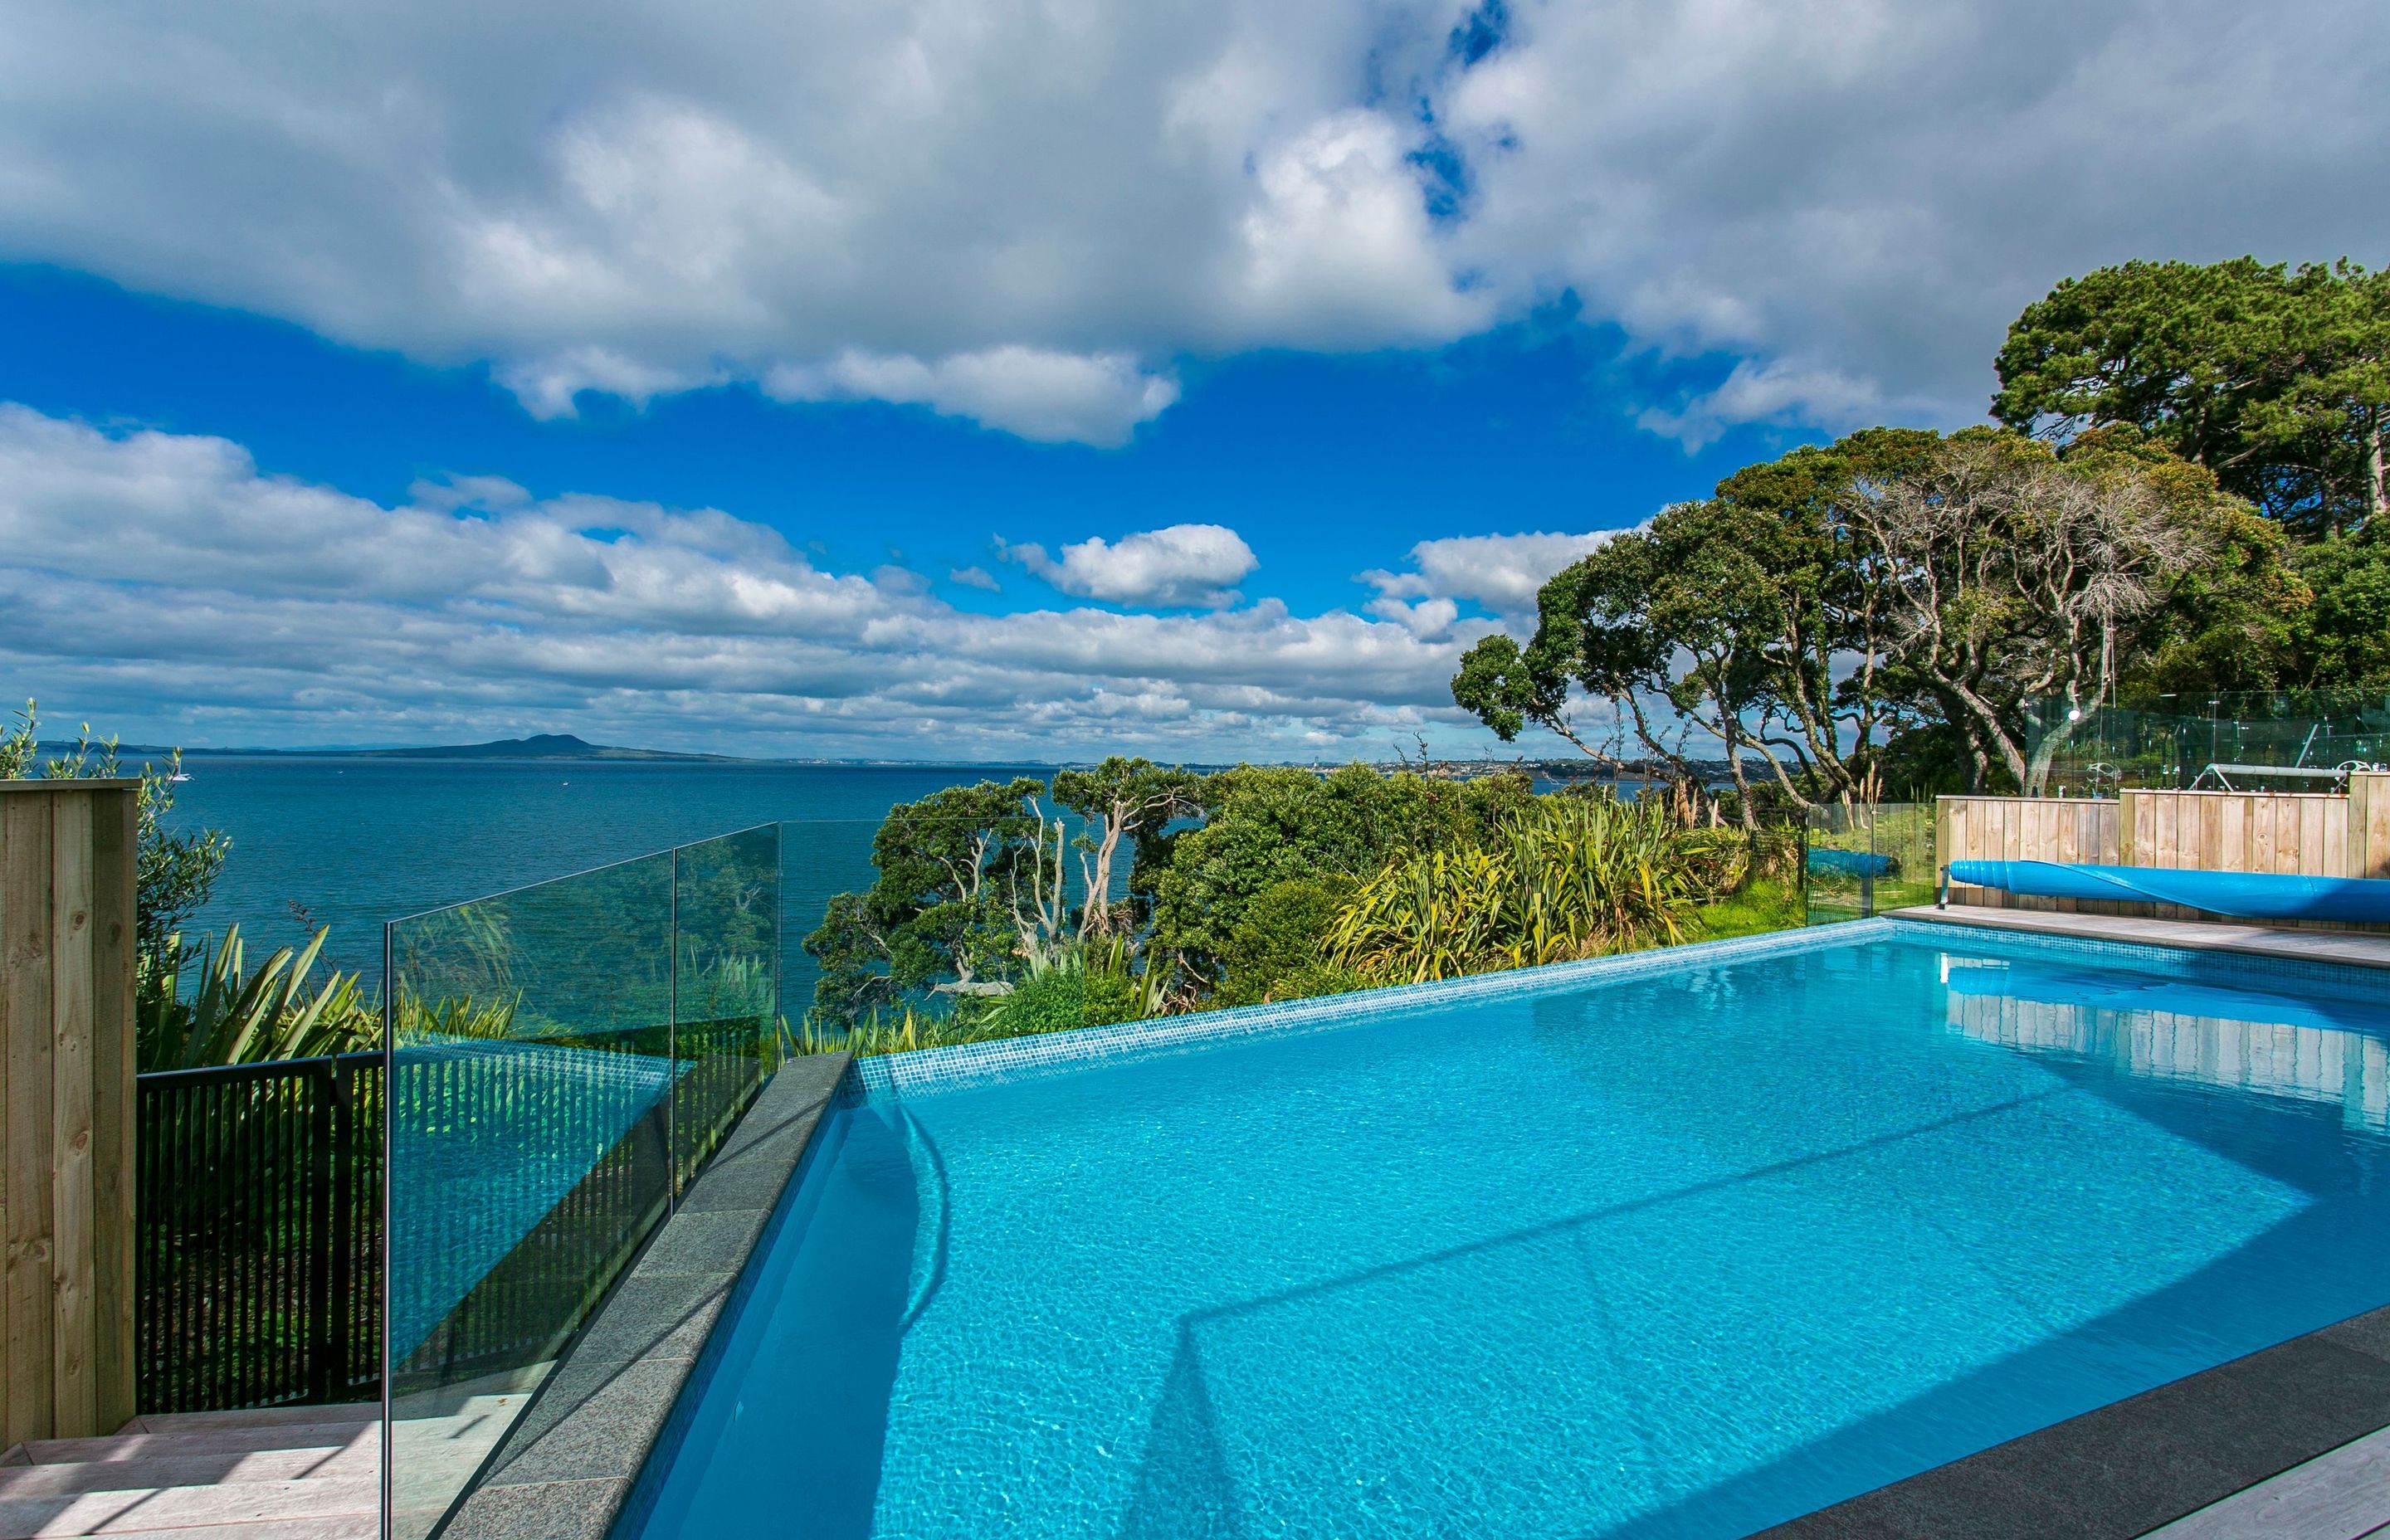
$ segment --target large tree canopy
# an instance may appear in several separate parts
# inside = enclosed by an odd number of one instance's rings
[[[2133,262],[2065,280],[2018,316],[1996,362],[2000,384],[1992,410],[2002,424],[2062,440],[2086,428],[2135,427],[2215,474],[2220,485],[2307,534],[2351,531],[2379,518],[2390,501],[2384,440],[2390,430],[2390,276],[2349,264],[2268,265],[2246,257],[2212,264]]]
[[[2021,434],[1984,428],[1946,440],[1928,432],[1875,429],[1735,473],[1708,500],[1674,506],[1554,576],[1539,594],[1539,625],[1525,648],[1498,633],[1471,648],[1453,682],[1454,698],[1507,741],[1536,723],[1600,757],[1619,758],[1627,738],[1690,775],[1683,750],[1690,731],[1721,746],[1750,817],[1747,757],[1796,802],[1864,797],[1894,732],[1940,724],[1969,759],[1969,781],[2038,784],[2024,720],[2027,701],[2053,696],[2070,704],[2113,694],[2136,665],[2210,687],[2240,684],[2280,669],[2306,595],[2282,567],[2282,538],[2205,471],[2127,429],[2082,434],[2062,454]],[[1604,702],[1613,731],[1589,736],[1572,710],[1581,698]]]

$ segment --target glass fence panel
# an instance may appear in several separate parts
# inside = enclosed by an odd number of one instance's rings
[[[1807,923],[1814,925],[1860,918],[1933,901],[1937,893],[1934,803],[1829,804],[1811,808],[1806,816],[1805,886]]]
[[[675,1192],[684,1191],[778,1061],[779,826],[769,825],[681,848],[675,854],[673,1022],[675,1071],[672,1135]]]
[[[2273,692],[2172,695],[2127,701],[2082,704],[2049,698],[2024,703],[2028,789],[2035,794],[2109,796],[2125,788],[2295,790],[2336,790],[2347,768],[2390,763],[2390,695],[2345,688]]]
[[[670,1207],[672,1189],[675,853],[668,852],[403,920],[388,928],[391,1019],[388,1463],[392,1533],[410,1540],[430,1534],[469,1483],[580,1321]]]

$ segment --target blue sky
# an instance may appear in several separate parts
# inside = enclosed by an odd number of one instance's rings
[[[140,295],[81,274],[23,264],[0,270],[0,392],[47,414],[227,438],[248,447],[261,468],[391,503],[425,477],[503,475],[541,496],[575,492],[722,508],[765,524],[844,571],[900,558],[939,573],[956,565],[996,569],[993,539],[1060,543],[1184,522],[1222,522],[1240,531],[1262,563],[1244,589],[1309,610],[1367,600],[1361,571],[1398,566],[1413,543],[1454,535],[1627,527],[1671,500],[1699,495],[1730,469],[1818,433],[1788,425],[1736,429],[1698,453],[1635,426],[1640,406],[1711,388],[1733,361],[1633,356],[1616,328],[1583,325],[1567,304],[1442,349],[1321,356],[1278,349],[1186,367],[1182,400],[1119,447],[1038,443],[906,405],[773,403],[745,385],[697,390],[636,407],[593,393],[574,419],[536,419],[479,364],[438,367],[327,341],[301,327],[233,310]],[[1056,603],[1053,588],[1016,570],[1003,597],[950,584],[956,601],[985,610]]]
[[[634,0],[369,0],[302,13],[262,0],[18,0],[0,24],[0,691],[138,740],[290,746],[462,741],[533,732],[728,752],[968,760],[1132,751],[1179,758],[1381,756],[1417,735],[1458,754],[1496,748],[1448,699],[1448,676],[1476,638],[1531,630],[1536,584],[1611,534],[1783,447],[1881,421],[1950,428],[1981,417],[2005,323],[2062,276],[2132,257],[2383,260],[2390,240],[2390,41],[2358,0],[2074,6],[2058,0],[1726,0],[1666,6],[1616,0],[1065,0],[1026,7],[993,0],[701,0],[661,9]]]

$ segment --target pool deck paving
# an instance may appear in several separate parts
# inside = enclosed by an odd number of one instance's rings
[[[365,1405],[140,1417],[111,1436],[29,1442],[0,1454],[0,1540],[135,1534],[153,1540],[366,1540],[378,1534],[380,1464],[379,1408]]]
[[[1766,1540],[2133,1540],[2156,1534],[2173,1540],[2358,1540],[2390,1524],[2390,1307],[2386,1307],[2182,1379],[1769,1529]]]

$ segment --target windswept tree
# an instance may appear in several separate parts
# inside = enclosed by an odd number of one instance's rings
[[[1047,788],[1034,777],[947,788],[892,809],[873,839],[873,862],[879,877],[869,891],[838,894],[803,944],[821,967],[815,1008],[829,1019],[843,1021],[875,1001],[925,990],[947,982],[970,987],[987,972],[1001,973],[1019,949],[1018,907],[1023,893],[1034,890],[1047,828],[1036,801]]]
[[[2308,536],[2351,531],[2378,519],[2390,504],[2390,276],[2345,263],[2287,267],[2245,257],[2221,263],[2132,262],[2065,280],[2018,316],[1996,362],[2000,386],[1992,408],[1999,422],[2055,443],[2087,430],[2128,425],[2214,474],[2220,485]]]
[[[1975,429],[1951,438],[1912,473],[1863,486],[1852,520],[1882,561],[1895,643],[1893,679],[1930,701],[1968,749],[1972,785],[1989,782],[1994,766],[2029,793],[2042,790],[2052,758],[2087,709],[2114,695],[2122,677],[2158,638],[2200,618],[2185,604],[2225,549],[2253,540],[2254,513],[2217,488],[2209,473],[2133,442],[2091,441],[2063,458],[2038,443],[2012,434]],[[2051,712],[2036,741],[2025,713],[2038,701]]]
[[[1983,428],[1953,436],[1878,429],[1736,473],[1709,500],[1675,506],[1554,576],[1539,594],[1539,625],[1525,648],[1499,634],[1472,647],[1453,682],[1455,699],[1508,741],[1536,724],[1612,759],[1624,745],[1594,745],[1571,717],[1578,700],[1599,699],[1647,751],[1682,767],[1688,728],[1721,745],[1750,818],[1753,760],[1792,803],[1869,798],[1890,739],[1911,729],[1942,727],[1967,756],[1969,783],[2037,786],[2065,729],[2047,737],[2038,764],[2027,753],[2026,702],[2048,697],[2078,707],[2107,696],[2134,669],[2213,684],[2261,677],[2281,665],[2306,593],[2282,567],[2281,536],[2209,474],[2127,429],[2087,432],[2061,453],[2021,434]]]
[[[1136,892],[1127,910],[1111,901],[1117,858],[1124,839],[1134,854],[1151,849],[1157,837],[1173,823],[1202,814],[1204,776],[1183,768],[1160,766],[1146,759],[1111,756],[1091,770],[1064,770],[1055,775],[1052,800],[1086,818],[1088,828],[1079,838],[1084,897],[1078,926],[1083,935],[1106,935],[1137,925]]]

